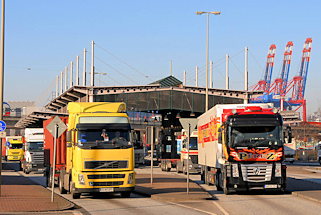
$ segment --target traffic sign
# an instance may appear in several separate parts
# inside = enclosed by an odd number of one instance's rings
[[[0,133],[0,138],[5,138],[6,137],[6,133],[7,132],[3,131],[1,132]]]
[[[188,127],[190,124],[190,133],[193,133],[191,132],[196,131],[196,126],[198,122],[198,119],[196,118],[180,118],[179,120],[183,128],[187,131],[189,127]]]
[[[10,146],[10,142],[8,140],[5,144],[5,146]]]
[[[48,127],[46,127],[49,132],[55,137],[56,134],[58,139],[61,135],[67,128],[67,127],[63,122],[57,115],[47,126]],[[55,130],[56,126],[58,126],[58,130],[57,135]]]
[[[0,132],[4,131],[6,128],[6,123],[4,121],[0,120]]]

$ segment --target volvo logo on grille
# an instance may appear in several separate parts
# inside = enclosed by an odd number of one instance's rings
[[[259,175],[260,174],[260,170],[257,166],[254,170],[255,175]]]

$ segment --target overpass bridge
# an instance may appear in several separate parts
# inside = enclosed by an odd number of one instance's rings
[[[175,133],[180,132],[182,128],[179,121],[180,116],[181,118],[197,117],[205,112],[205,104],[206,88],[202,87],[184,86],[181,81],[172,76],[167,77],[148,85],[134,86],[73,86],[52,100],[44,106],[45,111],[41,112],[32,113],[17,122],[15,126],[20,128],[31,127],[42,127],[42,121],[55,115],[67,115],[67,106],[69,102],[126,102],[128,112],[148,113],[144,118],[139,117],[138,121],[133,119],[132,124],[134,130],[146,131],[146,126],[150,125],[154,125],[160,128],[162,137],[170,136],[170,138],[162,138],[162,147],[170,146],[172,153],[162,157],[175,157],[176,149]],[[262,91],[247,91],[209,88],[208,93],[208,103],[209,109],[217,104],[226,104],[247,103],[249,99],[263,95]],[[159,116],[158,120],[151,117],[155,114]]]

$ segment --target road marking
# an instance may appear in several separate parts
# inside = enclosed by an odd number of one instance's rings
[[[219,205],[216,201],[213,201],[213,202],[221,211],[223,213],[226,215],[229,215],[229,213],[225,211],[223,207]]]
[[[169,202],[169,203],[183,207],[187,208],[201,212],[208,214],[214,215],[218,215],[217,214],[206,211],[199,209],[191,207],[177,203],[171,202]]]

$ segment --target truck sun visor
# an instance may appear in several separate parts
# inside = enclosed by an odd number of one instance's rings
[[[76,128],[79,130],[97,129],[103,129],[112,130],[110,129],[119,130],[131,130],[131,125],[128,123],[110,123],[106,124],[102,123],[94,124],[96,123],[83,123],[81,124],[77,124]]]

